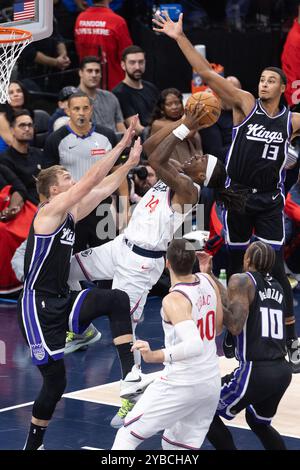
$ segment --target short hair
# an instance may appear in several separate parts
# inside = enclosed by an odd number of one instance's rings
[[[287,78],[285,74],[282,69],[281,69],[277,67],[270,66],[263,69],[262,73],[267,70],[268,71],[272,71],[276,73],[280,76],[281,83],[285,85],[287,85]]]
[[[254,267],[257,271],[264,275],[266,275],[271,272],[275,262],[275,252],[273,248],[269,245],[260,241],[256,241],[251,244],[247,249],[246,254],[249,258],[250,265]]]
[[[100,65],[100,70],[101,68],[101,61],[99,57],[95,56],[85,56],[81,61],[79,65],[79,69],[82,70],[83,70],[86,65],[86,64],[91,63],[96,63]]]
[[[68,171],[66,168],[60,165],[54,165],[46,169],[41,170],[38,175],[36,180],[36,184],[38,195],[42,195],[48,199],[50,196],[50,187],[56,185],[57,183],[57,178],[58,174],[61,174]]]
[[[87,98],[89,101],[90,105],[93,105],[93,103],[91,99],[85,92],[81,91],[77,91],[77,92],[72,94],[68,99],[68,105],[70,106],[72,99],[77,98]]]
[[[139,46],[135,45],[131,45],[124,49],[122,53],[121,60],[124,61],[126,60],[127,55],[132,54],[141,53],[145,54],[145,51]]]
[[[31,118],[33,122],[33,119],[32,112],[26,109],[16,109],[11,116],[9,123],[12,128],[15,124],[18,117],[23,116],[27,116]]]
[[[167,258],[170,263],[172,269],[176,275],[187,275],[192,273],[193,268],[196,258],[195,252],[194,248],[191,243],[184,239],[173,239],[169,245],[167,252]]]

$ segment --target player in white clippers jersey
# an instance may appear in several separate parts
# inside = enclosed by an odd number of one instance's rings
[[[148,156],[149,163],[155,170],[160,180],[144,196],[137,205],[125,233],[120,235],[110,242],[95,248],[86,250],[75,255],[71,262],[70,281],[113,279],[112,287],[126,291],[130,298],[132,321],[134,330],[143,310],[147,296],[153,285],[159,280],[164,268],[164,257],[168,244],[172,239],[175,232],[182,223],[187,215],[198,202],[200,190],[199,185],[205,185],[219,188],[225,185],[226,173],[223,164],[211,155],[196,155],[182,165],[175,161],[169,159],[176,145],[189,135],[190,131],[199,128],[199,118],[204,111],[202,105],[197,105],[192,112],[187,110],[184,119],[170,124],[153,135],[144,143],[144,149]],[[140,391],[138,371],[133,371],[132,375],[121,382],[121,398],[126,399],[131,398],[135,387]],[[242,197],[224,189],[219,194],[219,199],[230,205],[235,205],[238,209]],[[123,424],[120,420],[116,423],[112,422],[112,426],[119,427]],[[123,418],[126,414],[126,410],[121,410],[117,413]]]
[[[195,257],[195,252],[189,242],[177,239],[170,243],[167,253],[167,266],[170,271],[172,287],[169,294],[164,298],[161,313],[165,339],[165,349],[152,351],[148,342],[139,340],[135,342],[133,348],[140,351],[145,362],[164,363],[165,367],[158,378],[148,387],[138,402],[126,417],[123,426],[117,433],[112,450],[133,450],[143,441],[159,431],[164,430],[161,447],[165,450],[200,449],[217,407],[221,388],[221,381],[216,350],[215,336],[222,331],[223,312],[218,288],[210,276],[200,273],[192,274]]]

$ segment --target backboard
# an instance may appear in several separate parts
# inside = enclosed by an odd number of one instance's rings
[[[32,32],[31,33],[34,41],[40,40],[50,36],[52,34],[53,24],[53,0],[1,0],[0,5],[0,27],[12,27]]]

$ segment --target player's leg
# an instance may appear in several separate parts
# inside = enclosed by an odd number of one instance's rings
[[[209,430],[207,434],[207,438],[210,442],[215,448],[217,450],[237,450],[235,445],[231,434],[228,428],[221,419],[218,415],[215,415],[211,424]]]
[[[39,395],[35,401],[33,407],[31,424],[25,446],[25,450],[37,450],[42,444],[44,435],[57,403],[60,399],[66,387],[66,378],[63,357],[65,341],[65,335],[67,323],[67,306],[69,302],[68,298],[64,298],[60,299],[41,296],[37,296],[35,291],[28,291],[25,289],[18,303],[18,318],[22,333],[31,350],[32,358],[33,363],[38,366],[43,378],[43,384]]]
[[[253,221],[251,213],[246,208],[244,213],[240,213],[232,210],[225,210],[223,215],[225,232],[225,239],[228,251],[228,260],[229,264],[228,271],[228,280],[232,274],[242,272],[243,266],[243,259],[244,253],[250,242],[253,231]]]
[[[281,194],[278,190],[277,192],[264,194],[263,199],[259,201],[260,206],[265,205],[265,212],[258,213],[255,224],[255,235],[260,240],[271,245],[275,250],[276,257],[273,269],[272,274],[281,285],[284,291],[286,307],[285,314],[286,334],[288,355],[293,368],[293,373],[300,373],[300,346],[297,333],[294,313],[292,289],[284,269],[283,246],[285,235],[283,213],[283,199]]]
[[[287,450],[283,439],[279,433],[270,424],[264,423],[256,418],[255,414],[251,413],[247,408],[246,413],[246,419],[247,423],[251,429],[256,435],[262,443],[264,448],[267,450]]]
[[[40,392],[33,406],[31,423],[24,450],[38,450],[43,444],[44,435],[56,407],[56,405],[63,395],[66,385],[66,376],[64,363],[63,359],[56,361],[50,358],[48,364],[37,366],[43,378],[43,384]]]
[[[172,384],[165,380],[161,379],[157,379],[149,386],[131,411],[129,412],[124,421],[124,425],[118,432],[114,443],[112,449],[117,450],[132,449],[148,438],[165,428],[172,428],[177,421],[183,421],[184,417],[190,414],[193,410],[198,409],[198,403],[199,399],[197,386],[191,386]]]
[[[125,243],[124,244],[122,251],[119,255],[119,261],[116,268],[112,287],[124,290],[128,293],[130,301],[130,310],[132,325],[134,340],[135,338],[135,330],[142,315],[148,294],[152,287],[160,277],[164,267],[164,258],[159,259],[147,258],[136,254],[129,249]],[[134,387],[136,386],[137,394],[140,388],[139,382],[128,384],[126,380],[121,382],[121,388],[120,395],[122,399],[122,405],[111,421],[111,426],[115,428],[121,427],[128,412],[133,408],[135,401],[140,396],[135,396]],[[153,377],[148,374],[143,374],[140,372],[141,356],[139,352],[135,351],[134,356],[134,360],[137,367],[133,372],[136,376],[138,372],[142,379],[142,385],[146,387],[153,381]],[[129,377],[130,380],[134,377]]]
[[[189,389],[186,394],[186,408],[185,412],[181,413],[182,417],[176,421],[174,425],[170,428],[166,428],[162,437],[162,448],[165,450],[178,450],[187,449],[196,450],[201,447],[214,416],[219,401],[221,380],[219,375],[202,382],[188,387]],[[194,394],[196,400],[191,398]]]
[[[285,444],[283,439],[276,429],[271,426],[272,419],[276,414],[278,406],[291,381],[292,376],[291,371],[291,365],[284,360],[278,361],[274,361],[267,367],[258,367],[255,372],[255,376],[256,383],[253,383],[253,387],[255,386],[257,393],[257,400],[252,402],[247,408],[246,413],[246,419],[249,426],[261,441],[266,450],[285,450]],[[263,388],[266,393],[265,397],[258,392]]]
[[[101,289],[95,288],[86,290],[74,295],[73,305],[69,317],[69,330],[79,334],[84,332],[88,328],[92,321],[101,316],[107,316],[109,320],[113,341],[116,347],[120,361],[123,379],[130,372],[134,364],[134,358],[131,349],[133,339],[130,315],[130,307],[128,295],[124,292],[116,289]]]
[[[117,261],[115,254],[120,251],[118,248],[121,240],[119,235],[116,239],[95,248],[89,248],[74,255],[71,260],[69,279],[69,285],[73,288],[72,283],[75,283],[79,281],[89,281],[109,279],[114,279],[115,264]],[[73,290],[77,290],[75,286]]]

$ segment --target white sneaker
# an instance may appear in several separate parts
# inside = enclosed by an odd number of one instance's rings
[[[36,450],[45,450],[45,448],[43,444]]]
[[[92,323],[88,327],[83,334],[76,334],[72,332],[67,332],[66,342],[64,352],[65,355],[73,352],[79,349],[87,346],[101,339],[101,334],[95,327]]]
[[[143,374],[139,368],[135,364],[131,371],[126,375],[125,379],[120,381],[121,382],[120,387],[120,397],[125,398],[129,400],[137,395],[142,394],[151,382],[153,382],[154,378],[153,374]]]

